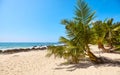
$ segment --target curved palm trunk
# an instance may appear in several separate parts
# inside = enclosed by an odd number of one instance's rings
[[[99,64],[104,62],[96,56],[90,51],[88,51],[87,54],[89,57],[92,63]]]
[[[98,48],[103,50],[103,52],[109,52],[109,50],[104,48],[104,45],[100,42],[98,42]]]
[[[103,61],[93,54],[90,50],[89,46],[87,44],[86,46],[87,50],[87,54],[89,57],[89,58],[91,61],[92,62],[96,64],[102,63]]]
[[[112,49],[113,47],[113,46],[112,42],[108,40],[107,42],[108,42],[109,49]]]
[[[113,48],[113,44],[111,43],[109,43],[109,47],[111,48],[108,49],[112,49]]]

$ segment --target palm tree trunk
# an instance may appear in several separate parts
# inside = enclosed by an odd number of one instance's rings
[[[104,48],[104,45],[100,42],[98,42],[98,48],[103,50],[103,52],[109,52],[109,50]]]
[[[108,49],[112,49],[113,48],[113,44],[111,43],[109,43],[109,47],[111,48]]]
[[[89,47],[90,46],[86,45],[87,50],[87,54],[89,57],[89,58],[91,61],[92,62],[96,64],[102,63],[102,60],[101,60],[91,52]]]
[[[111,40],[110,39],[106,39],[106,40],[108,44],[109,49],[112,49],[113,48],[113,44]]]

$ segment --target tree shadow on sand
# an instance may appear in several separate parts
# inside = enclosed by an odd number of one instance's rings
[[[80,63],[78,64],[62,64],[58,65],[58,67],[54,69],[57,70],[62,69],[66,69],[68,71],[73,71],[80,68],[87,68],[93,65],[89,63]]]
[[[101,57],[104,62],[100,64],[96,64],[92,63],[91,62],[87,60],[88,61],[83,61],[78,64],[70,64],[66,63],[68,64],[64,63],[60,64],[54,69],[56,70],[65,69],[67,71],[76,71],[74,70],[79,69],[84,68],[84,69],[93,67],[96,68],[103,66],[106,67],[112,66],[113,67],[120,67],[120,59],[116,60],[112,60],[108,58],[104,57]]]

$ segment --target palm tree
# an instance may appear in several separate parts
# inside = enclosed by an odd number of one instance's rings
[[[93,25],[92,30],[94,32],[94,36],[96,41],[98,45],[98,48],[103,50],[105,52],[110,52],[110,49],[114,48],[113,47],[113,43],[116,39],[116,36],[120,35],[115,33],[118,33],[120,28],[120,24],[118,23],[114,23],[113,25],[113,19],[111,19],[113,18],[109,19],[103,22],[101,21],[97,21],[92,24]],[[105,49],[104,44],[105,40],[107,42],[110,48],[109,49]]]
[[[115,39],[117,35],[114,33],[119,32],[120,26],[120,24],[118,23],[114,23],[113,25],[113,18],[109,19],[108,19],[106,23],[106,27],[105,25],[106,29],[106,33],[105,38],[111,50],[113,47],[113,42]]]
[[[76,22],[74,21],[70,21],[64,20],[63,19],[62,24],[64,24],[66,29],[68,38],[62,37],[60,37],[60,42],[65,44],[65,46],[50,46],[48,47],[49,51],[48,55],[46,56],[51,56],[53,53],[55,57],[60,57],[68,60],[69,63],[79,63],[80,59],[82,59],[85,55],[84,50],[83,52],[83,47],[82,46],[78,46],[80,45],[73,40],[73,39],[76,35],[79,30],[79,29],[82,24],[76,24]]]
[[[105,52],[109,52],[107,51],[109,50],[105,49],[104,45],[103,41],[104,42],[106,34],[106,27],[105,29],[106,25],[106,24],[101,21],[97,21],[92,24],[93,25],[92,30],[93,30],[95,39],[94,39],[98,45],[98,48],[103,50]]]
[[[113,37],[114,35],[113,39],[113,43],[116,44],[120,43],[120,22],[116,22],[115,24],[114,22],[113,29],[114,34]]]
[[[67,34],[67,35],[66,39],[65,37],[61,37],[60,40],[60,42],[64,43],[66,45],[61,47],[62,46],[53,47],[55,46],[53,46],[49,48],[48,47],[50,55],[54,54],[55,56],[62,57],[68,60],[69,59],[70,59],[72,63],[77,63],[81,60],[79,59],[84,57],[84,55],[87,55],[92,62],[96,63],[100,63],[101,61],[101,60],[97,58],[99,57],[97,57],[91,52],[88,43],[89,45],[92,40],[92,33],[90,28],[91,22],[94,19],[95,15],[94,17],[95,12],[92,12],[90,8],[89,9],[87,2],[86,4],[84,0],[78,0],[75,13],[75,16],[73,20],[62,20],[62,24],[65,25],[66,30]]]
[[[91,24],[91,21],[95,18],[94,14],[95,16],[95,12],[93,10],[92,12],[88,5],[84,0],[78,0],[78,2],[76,7],[75,16],[76,14],[75,19],[78,24],[80,23],[84,24],[81,26],[81,29],[79,29],[78,33],[75,37],[74,40],[77,42],[75,43],[79,43],[78,44],[83,46],[83,49],[87,54],[92,62],[98,62],[96,63],[101,62],[95,55],[91,52],[89,47],[88,44],[90,44],[93,38],[93,36],[90,28]]]

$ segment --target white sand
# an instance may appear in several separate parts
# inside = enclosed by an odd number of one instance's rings
[[[74,64],[72,65],[60,65],[61,63],[65,61],[65,60],[57,58],[58,59],[54,59],[54,57],[50,57],[50,58],[45,57],[45,56],[47,52],[46,50],[42,51],[38,51],[24,52],[12,54],[4,55],[0,55],[0,75],[120,75],[120,66],[112,66],[111,64],[110,67],[108,63],[108,65],[96,66],[92,65],[94,64],[88,63],[83,63],[75,65]],[[102,57],[103,56],[108,57],[113,59],[116,60],[120,60],[120,54],[102,53],[104,54],[100,53]],[[96,51],[92,51],[98,55],[99,57],[99,52],[95,52],[98,50],[97,47],[98,46],[91,46],[91,49]]]

